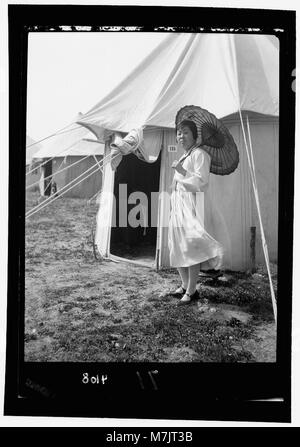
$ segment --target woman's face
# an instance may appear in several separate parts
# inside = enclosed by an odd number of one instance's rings
[[[191,130],[188,126],[181,126],[177,131],[177,140],[180,145],[181,143],[181,145],[186,152],[190,147],[194,145],[195,141],[193,134]]]

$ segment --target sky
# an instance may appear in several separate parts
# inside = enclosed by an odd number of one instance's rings
[[[29,32],[28,47],[27,101],[27,135],[36,141],[40,140],[54,133],[72,122],[79,112],[84,113],[97,103],[129,74],[163,39],[167,38],[168,33],[150,32],[95,32],[73,31],[55,32]],[[278,45],[277,39],[273,38],[274,45]]]
[[[107,94],[149,54],[161,41],[167,37],[167,33],[115,32],[67,32],[35,32],[29,33],[28,48],[27,99],[27,134],[36,141],[42,139],[69,124],[78,113],[87,111]]]

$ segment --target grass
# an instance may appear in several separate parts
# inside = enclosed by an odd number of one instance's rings
[[[178,286],[178,273],[173,269],[156,271],[129,264],[99,261],[94,258],[91,240],[91,230],[94,225],[97,208],[95,202],[89,205],[82,199],[59,199],[26,221],[25,321],[25,359],[29,361],[150,362],[244,362],[275,361],[275,334],[273,330],[269,331],[268,339],[263,338],[261,329],[273,327],[273,318],[268,279],[263,269],[253,276],[237,272],[227,272],[228,282],[199,278],[201,302],[182,308],[176,307],[177,299],[166,292]],[[38,199],[32,192],[28,199],[28,207],[33,206]],[[270,346],[268,356],[260,347],[261,342]],[[274,270],[274,285],[276,290],[276,274]]]

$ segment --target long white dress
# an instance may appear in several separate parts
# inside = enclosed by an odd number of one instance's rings
[[[191,150],[190,154],[186,157],[182,163],[183,168],[187,171],[185,176],[175,171],[172,187],[170,220],[169,221],[169,234],[168,239],[170,255],[170,265],[173,267],[186,267],[201,263],[201,269],[219,269],[223,267],[224,247],[221,240],[225,238],[224,223],[221,216],[215,208],[210,198],[208,189],[209,181],[211,159],[208,153],[201,149],[196,147]],[[184,155],[180,160],[186,156]]]

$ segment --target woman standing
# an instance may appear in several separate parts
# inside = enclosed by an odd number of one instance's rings
[[[181,286],[174,292],[182,297],[178,305],[184,305],[199,297],[196,287],[199,271],[209,269],[219,270],[222,266],[224,250],[220,242],[213,238],[212,234],[216,232],[213,224],[211,203],[209,199],[208,190],[211,158],[209,154],[196,144],[197,138],[197,126],[192,120],[184,120],[176,127],[177,141],[186,152],[179,160],[173,162],[172,167],[175,171],[172,187],[171,206],[171,211],[169,225],[169,239],[170,261],[171,266],[177,268],[181,278]]]

